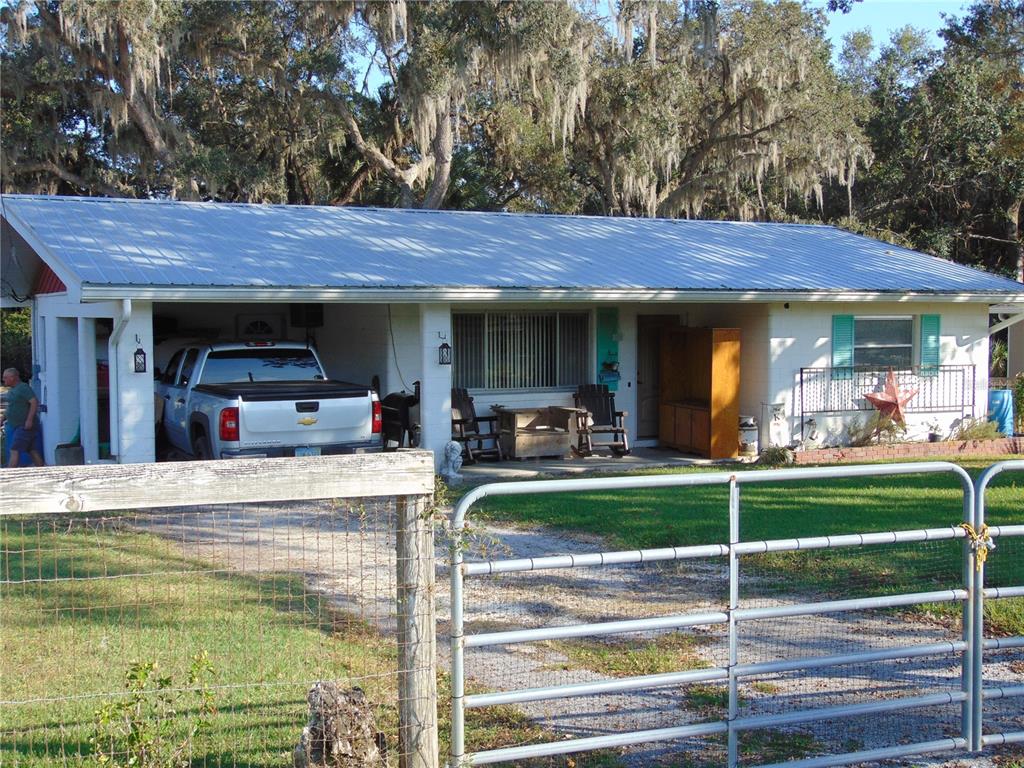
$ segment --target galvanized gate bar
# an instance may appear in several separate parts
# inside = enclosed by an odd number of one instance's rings
[[[729,555],[729,545],[711,545],[620,551],[487,561],[463,564],[463,571],[466,576],[603,566],[706,558]],[[966,531],[958,526],[944,528],[909,530],[788,539],[742,542],[735,545],[734,549],[738,555],[757,554],[824,548],[836,548],[945,540],[967,537]]]
[[[664,629],[673,629],[687,627],[719,624],[728,622],[728,615],[722,612],[701,613],[599,623],[547,627],[468,635],[464,636],[464,646],[468,648],[508,644],[516,644],[566,638],[589,637]]]
[[[996,638],[984,640],[982,646],[984,650],[996,650],[1003,649],[1024,648],[1024,637],[1014,637],[1012,638]]]
[[[991,592],[984,588],[984,561],[977,564],[976,588],[978,593],[973,605],[971,642],[975,649],[971,662],[972,666],[971,743],[972,750],[979,750],[987,743],[983,733],[983,707],[984,697],[983,656],[986,645],[984,635],[984,598],[1009,596],[1008,592],[1015,591],[1011,588]],[[973,526],[977,533],[985,529],[985,493],[993,478],[1006,471],[1024,471],[1024,460],[1011,460],[997,463],[987,468],[975,482],[975,505]],[[1014,743],[1024,740],[1024,731],[1001,735],[1005,739],[1012,739],[1001,743]],[[1024,526],[1003,526],[998,531],[1001,536],[1008,528],[1012,535],[1022,535],[1021,531]],[[997,529],[988,532],[994,536]]]
[[[652,743],[704,736],[722,734],[727,731],[727,725],[723,722],[702,724],[650,730],[627,733],[543,743],[532,745],[478,752],[465,756],[463,765],[480,765],[602,749],[607,749],[646,743]]]
[[[1024,536],[1024,525],[1010,525],[1008,526],[989,526],[989,534],[995,537],[1002,536]]]
[[[464,564],[463,569],[465,575],[487,575],[503,573],[617,565],[714,557],[727,555],[728,546],[718,544],[681,547],[551,556],[546,557],[488,561]]]
[[[465,703],[467,708],[523,703],[527,702],[650,689],[667,686],[722,680],[728,678],[728,670],[720,667],[680,672],[664,673],[542,688],[525,689],[514,691],[472,695],[466,696]]]
[[[842,612],[896,607],[927,603],[966,601],[970,594],[965,590],[956,589],[931,592],[852,599],[759,608],[737,609],[733,612],[738,621],[745,621]]]
[[[910,707],[963,702],[963,744],[971,743],[972,720],[967,702],[974,685],[974,653],[969,639],[975,599],[973,558],[965,558],[964,589],[860,599],[766,609],[739,609],[738,559],[748,545],[751,554],[759,552],[963,538],[968,553],[966,534],[953,527],[915,531],[783,540],[776,542],[741,542],[739,526],[740,484],[822,479],[948,473],[958,477],[963,489],[965,522],[975,518],[974,484],[964,469],[944,461],[917,464],[854,466],[751,471],[731,475],[724,473],[537,481],[485,485],[472,490],[459,502],[452,515],[451,585],[452,711],[451,767],[480,764],[718,733],[727,733],[731,766],[737,765],[738,681],[737,623],[748,619],[897,606],[920,602],[965,601],[964,642],[947,645],[951,653],[963,651],[962,691],[958,693],[896,701],[870,702],[880,712]],[[548,627],[464,636],[463,580],[466,576],[522,570],[594,566],[631,562],[677,559],[687,548],[552,557],[463,565],[463,538],[468,510],[484,497],[614,490],[691,487],[729,485],[729,544],[706,547],[707,556],[720,556],[726,549],[730,563],[730,596],[728,612],[556,627]],[[464,654],[466,647],[643,631],[728,621],[730,629],[729,696],[729,722],[644,731],[465,754],[464,737],[466,707]],[[576,685],[484,694],[480,696],[527,697],[532,701],[587,693]],[[801,713],[765,717],[764,724],[782,724]],[[902,745],[894,755],[914,754],[923,751],[922,745]],[[849,755],[831,757],[833,766],[857,761]],[[834,709],[834,716],[857,712],[858,705]],[[624,681],[624,685],[641,685],[641,680]],[[955,748],[957,740],[945,742]],[[815,720],[826,710],[817,710]]]
[[[986,598],[999,598],[1024,597],[1024,586],[1016,586],[1014,587],[983,588],[980,593]]]
[[[983,692],[982,698],[987,700],[990,699],[1011,698],[1024,696],[1024,685],[1020,686],[1009,686],[985,688]]]
[[[753,676],[836,666],[893,660],[900,660],[939,655],[950,655],[966,650],[967,644],[962,641],[907,646],[899,648],[839,655],[815,657],[807,657],[791,660],[750,664],[740,664],[735,667],[735,674],[740,677]]]
[[[855,763],[869,763],[881,760],[903,757],[907,755],[904,747],[900,746],[855,752],[837,756],[827,756],[762,765],[761,768],[827,768]],[[952,738],[921,743],[913,745],[915,750],[913,754],[924,754],[963,749],[967,747],[967,740],[963,738]]]
[[[1024,731],[1007,734],[1000,734],[984,735],[982,738],[982,743],[984,746],[1013,744],[1024,743]]]
[[[867,533],[775,540],[742,542],[735,546],[736,553],[743,555],[826,548],[837,548],[944,540],[967,537],[966,531],[958,526],[940,528]]]
[[[738,718],[733,721],[733,729],[738,730],[753,730],[773,726],[790,725],[814,721],[850,717],[908,709],[941,706],[966,701],[969,694],[962,691],[954,693],[945,693],[895,699],[790,712],[783,714],[775,714]]]

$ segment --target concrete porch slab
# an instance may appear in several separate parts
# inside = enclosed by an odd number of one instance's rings
[[[634,471],[664,468],[678,468],[692,466],[712,466],[734,463],[733,461],[714,461],[668,449],[654,448],[636,448],[628,456],[617,458],[605,450],[589,457],[555,458],[496,461],[482,460],[472,465],[464,465],[461,470],[465,484],[477,485],[494,481],[536,479],[542,477],[569,477],[587,474],[619,474]]]

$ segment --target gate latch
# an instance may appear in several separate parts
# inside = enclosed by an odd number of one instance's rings
[[[975,563],[976,571],[980,572],[985,564],[989,550],[993,550],[997,547],[989,532],[988,526],[984,524],[977,530],[969,523],[962,523],[959,527],[965,530],[970,541],[971,548],[975,553]]]

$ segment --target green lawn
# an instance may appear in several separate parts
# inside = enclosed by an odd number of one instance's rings
[[[215,571],[210,563],[183,557],[175,542],[125,528],[39,518],[0,520],[0,701],[0,764],[30,768],[58,765],[98,765],[89,742],[97,710],[114,699],[110,694],[124,691],[126,670],[134,663],[157,663],[156,675],[171,678],[170,689],[184,686],[192,656],[205,650],[215,674],[206,682],[216,711],[206,728],[191,739],[190,766],[246,768],[291,766],[291,752],[307,719],[306,693],[311,682],[327,678],[362,687],[375,707],[378,727],[387,734],[391,765],[397,765],[397,647],[365,622],[333,608],[306,588],[298,574]],[[514,707],[470,711],[467,721],[467,742],[480,749],[555,738],[529,723]],[[198,714],[199,696],[173,693],[177,716],[164,723],[166,741],[176,745]],[[440,709],[442,741],[446,741],[449,715],[442,695]],[[602,755],[598,765],[615,766],[614,756]],[[521,765],[565,765],[564,761],[535,761]]]
[[[757,540],[951,526],[963,520],[961,486],[952,475],[911,475],[892,478],[859,478],[741,486],[741,539]],[[540,525],[601,535],[613,549],[650,548],[726,542],[728,538],[728,490],[724,485],[702,487],[486,498],[469,517]],[[746,557],[747,570],[773,577],[759,586],[760,590],[810,590],[836,597],[848,596],[866,588],[874,593],[933,590],[954,587],[960,582],[961,545],[957,542],[932,542],[922,545],[853,548],[810,554],[801,552]],[[1024,524],[1024,472],[997,476],[987,493],[989,524]],[[1024,584],[1024,540],[1007,540],[989,556],[989,584]],[[1024,600],[990,601],[989,614],[993,631],[1024,635]],[[960,462],[975,476],[994,461]],[[700,467],[682,472],[709,471]]]

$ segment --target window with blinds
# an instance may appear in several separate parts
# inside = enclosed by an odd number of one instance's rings
[[[453,385],[462,388],[497,389],[520,389],[566,387],[588,382],[589,360],[589,315],[585,312],[545,312],[514,311],[504,312],[453,313]]]

